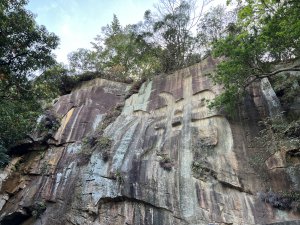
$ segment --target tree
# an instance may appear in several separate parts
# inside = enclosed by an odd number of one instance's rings
[[[201,60],[199,41],[195,32],[200,20],[204,6],[208,4],[211,0],[203,0],[200,9],[197,8],[196,0],[182,1],[184,0],[161,0],[157,7],[157,11],[154,15],[148,9],[144,15],[144,21],[132,25],[122,26],[116,15],[114,15],[112,22],[106,26],[102,28],[102,32],[94,39],[92,50],[80,49],[70,54],[69,57],[71,68],[76,69],[80,72],[91,71],[103,72],[107,78],[114,79],[117,77],[129,77],[138,78],[162,72],[171,72],[197,62]]]
[[[198,24],[197,31],[197,37],[200,41],[201,48],[205,51],[205,54],[209,54],[211,50],[213,44],[219,40],[227,35],[227,28],[231,25],[233,25],[236,21],[236,13],[233,11],[227,11],[225,7],[220,5],[213,7],[201,17],[200,23]]]
[[[98,35],[96,37],[92,43],[93,47],[93,50],[83,49],[79,49],[75,52],[69,54],[69,60],[71,69],[77,70],[78,73],[83,73],[88,71],[92,71],[102,73],[104,77],[111,79],[125,79],[129,77],[137,79],[141,78],[141,76],[145,76],[156,73],[160,67],[160,63],[158,58],[155,54],[156,48],[145,41],[140,31],[141,24],[128,25],[124,27],[120,25],[120,23],[116,15],[114,15],[112,23],[102,28],[102,32]]]
[[[156,14],[152,15],[152,23],[153,32],[152,38],[154,43],[158,43],[162,49],[162,53],[160,57],[163,64],[162,65],[164,72],[170,72],[184,67],[194,63],[196,59],[200,60],[199,49],[199,43],[194,31],[199,23],[204,6],[208,4],[211,1],[202,1],[202,4],[200,8],[197,7],[196,1],[190,0],[191,1],[175,0],[160,0],[159,4],[156,6],[157,12]],[[151,17],[151,15],[148,11],[148,17]]]
[[[27,132],[31,130],[39,112],[40,106],[33,91],[32,85],[32,81],[28,79],[35,71],[43,69],[53,64],[55,61],[52,55],[51,51],[57,47],[58,43],[58,37],[52,33],[49,33],[44,26],[38,26],[35,21],[32,13],[25,9],[26,0],[4,0],[0,2],[0,106],[0,122],[1,126],[0,131],[0,164],[4,164],[7,160],[5,151],[18,140],[24,137]]]
[[[33,90],[35,94],[41,102],[47,103],[60,96],[63,95],[70,93],[71,91],[74,87],[77,81],[77,77],[75,76],[70,76],[69,73],[68,69],[62,64],[57,64],[44,71],[40,76],[36,77],[33,81]]]
[[[53,34],[48,32],[44,26],[38,26],[35,21],[33,14],[24,8],[27,2],[26,0],[5,0],[0,2],[0,70],[6,79],[10,79],[11,76],[20,78],[25,76],[36,70],[43,68],[54,63],[54,60],[51,51],[57,47],[58,43],[58,37]]]
[[[103,61],[101,57],[102,51],[101,47],[97,49],[99,50],[93,50],[81,48],[76,50],[78,51],[71,52],[68,56],[70,70],[74,73],[78,74],[90,71],[94,72],[103,70]]]
[[[223,107],[230,111],[238,101],[249,85],[254,82],[266,77],[273,77],[288,71],[300,71],[300,65],[298,59],[300,52],[300,1],[285,1],[247,0],[239,3],[238,16],[238,20],[235,26],[230,27],[228,36],[222,38],[215,43],[213,51],[215,56],[220,57],[224,57],[225,60],[218,65],[217,72],[211,76],[215,82],[223,85],[226,91],[216,99],[212,106]],[[275,69],[277,64],[281,64],[281,69]]]
[[[104,45],[103,52],[103,57],[105,62],[106,72],[112,74],[116,74],[124,77],[130,75],[134,75],[138,76],[144,71],[140,70],[143,59],[150,47],[145,43],[143,39],[139,38],[136,32],[136,25],[129,25],[122,27],[116,15],[115,14],[112,23],[102,28],[102,35],[98,35],[95,39],[96,41],[95,46],[99,46]]]

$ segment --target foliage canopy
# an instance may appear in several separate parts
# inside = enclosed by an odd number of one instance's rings
[[[204,0],[200,9],[197,9],[197,1],[191,0],[187,1],[177,0],[160,0],[156,7],[157,11],[153,12],[147,10],[144,15],[144,21],[123,27],[118,19],[116,15],[114,15],[112,22],[103,28],[101,34],[97,35],[93,43],[93,50],[79,49],[69,55],[71,69],[81,72],[89,70],[96,71],[100,71],[106,74],[116,74],[117,76],[126,77],[130,76],[136,79],[146,76],[163,72],[169,73],[200,61],[201,57],[201,53],[200,40],[194,32],[199,24],[203,8],[209,1]]]
[[[38,26],[35,21],[33,14],[29,11],[25,9],[26,0],[5,0],[0,2],[0,106],[0,122],[1,126],[0,131],[0,164],[3,165],[7,162],[6,150],[18,140],[24,137],[28,131],[30,131],[35,121],[39,111],[40,105],[33,89],[32,82],[29,78],[35,71],[40,70],[53,65],[55,61],[52,55],[51,51],[57,47],[59,38],[52,33],[49,33],[44,26]]]
[[[214,43],[213,50],[214,56],[219,57],[223,57],[224,61],[218,65],[217,72],[211,76],[215,82],[224,86],[225,92],[216,99],[212,106],[223,107],[228,111],[232,110],[248,86],[255,81],[267,77],[271,77],[287,71],[300,71],[300,66],[297,62],[300,52],[300,1],[281,1],[247,0],[239,2],[238,15],[238,20],[236,24],[228,28],[228,35],[220,39]],[[279,64],[283,66],[279,69],[274,66]]]

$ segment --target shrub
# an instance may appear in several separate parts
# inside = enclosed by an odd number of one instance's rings
[[[271,205],[272,207],[277,208],[283,210],[290,210],[292,209],[296,211],[300,211],[300,193],[298,192],[290,191],[292,192],[276,192],[268,191],[270,192],[265,192],[259,193],[259,196],[261,200]]]
[[[116,181],[117,179],[117,181],[119,184],[123,184],[124,183],[124,179],[122,173],[118,170],[114,173],[113,177]]]
[[[133,84],[125,97],[125,99],[127,99],[134,94],[139,92],[139,90],[143,83],[146,82],[147,79],[145,78],[143,78],[139,80],[134,83]]]
[[[17,94],[11,98],[0,98],[0,164],[3,168],[8,162],[11,149],[17,142],[26,138],[27,134],[31,132],[34,128],[36,124],[36,120],[41,110],[40,106],[37,101],[36,96],[31,96],[32,92],[28,93]],[[8,91],[13,95],[12,91]],[[27,88],[26,86],[23,88]]]
[[[30,209],[32,216],[36,219],[40,218],[43,213],[46,209],[46,205],[45,202],[41,201],[37,202],[36,201],[33,205],[33,206],[30,207]]]
[[[256,140],[261,143],[264,147],[267,147],[267,150],[273,152],[281,149],[290,145],[294,145],[294,148],[300,148],[300,142],[298,135],[300,131],[300,120],[287,121],[282,114],[281,114],[273,118],[267,118],[259,123],[262,128]]]
[[[110,155],[110,151],[112,144],[112,140],[109,138],[104,136],[103,137],[105,128],[115,120],[121,113],[124,105],[123,102],[121,105],[120,103],[116,105],[114,109],[108,112],[105,117],[101,124],[97,129],[97,133],[93,135],[95,136],[86,137],[82,140],[84,145],[88,145],[89,148],[93,148],[93,150],[98,150],[101,152],[103,161],[106,162],[109,160]]]
[[[205,180],[203,181],[207,180],[208,177],[212,177],[216,178],[216,172],[212,170],[210,165],[209,165],[207,161],[203,160],[199,161],[193,161],[191,168],[192,169],[193,175],[196,179]]]
[[[291,107],[294,102],[299,95],[300,76],[295,74],[287,73],[282,73],[277,76],[273,77],[271,77],[270,81],[278,98],[279,98],[284,111],[287,116],[295,116],[295,118],[299,117],[299,115],[293,115],[294,113]]]
[[[102,158],[104,162],[108,161],[110,155],[110,151],[112,143],[112,140],[106,137],[102,136],[97,140],[96,147],[96,148],[100,150],[102,154]]]
[[[7,150],[0,142],[0,168],[2,168],[7,165],[10,159],[10,158],[7,154]]]
[[[273,154],[278,151],[285,151],[292,156],[295,151],[297,154],[297,150],[300,146],[299,131],[300,133],[300,120],[289,121],[281,114],[271,118],[267,118],[259,122],[261,129],[257,137],[253,140],[253,144],[259,147],[258,152],[254,153],[256,154],[250,158],[249,162],[255,169],[260,168],[261,171],[266,171],[265,165],[265,161]],[[267,174],[265,174],[263,178],[267,178]],[[263,173],[259,174],[262,175]]]
[[[88,145],[90,147],[94,147],[96,145],[97,141],[96,137],[92,136],[88,136],[90,137],[85,137],[83,140],[83,144],[86,145]]]
[[[90,159],[92,154],[89,152],[81,152],[79,153],[78,154],[78,164],[76,164],[80,167],[81,166],[87,165],[90,161]]]
[[[116,119],[121,113],[124,106],[124,104],[122,103],[120,103],[116,105],[114,109],[108,112],[105,117],[101,124],[97,129],[98,129],[98,136],[102,136],[104,131],[108,125],[109,125],[116,120]]]
[[[160,166],[165,170],[167,171],[171,171],[173,166],[173,165],[172,161],[169,157],[165,156],[161,158],[159,162]]]
[[[112,142],[109,138],[105,137],[100,137],[97,141],[97,145],[96,143],[97,147],[98,147],[102,149],[106,149],[111,147],[111,142]]]
[[[59,127],[60,126],[60,122],[57,117],[52,111],[48,110],[47,110],[39,123],[38,122],[37,128],[37,132],[40,133],[45,133],[43,132],[51,133],[51,134],[55,132]]]

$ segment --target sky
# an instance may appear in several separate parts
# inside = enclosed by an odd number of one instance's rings
[[[80,48],[91,48],[90,42],[101,32],[101,28],[111,22],[113,18],[113,14],[116,14],[122,25],[132,24],[143,20],[144,11],[153,9],[158,0],[29,0],[27,8],[36,15],[36,20],[39,25],[45,25],[48,31],[53,32],[60,38],[60,46],[53,52],[57,57],[57,61],[67,64],[67,54]],[[225,2],[225,0],[213,0],[219,2]]]
[[[39,25],[45,25],[48,31],[53,32],[60,37],[60,45],[57,50],[54,51],[57,57],[57,61],[67,63],[67,54],[79,48],[91,48],[90,42],[101,32],[101,28],[112,21],[113,17],[113,13],[117,15],[122,25],[125,25],[138,22],[143,19],[144,12],[148,9],[153,9],[153,4],[157,2],[157,0],[29,0],[27,8],[37,16],[36,20]]]

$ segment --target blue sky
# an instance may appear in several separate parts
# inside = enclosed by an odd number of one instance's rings
[[[61,62],[67,63],[67,54],[79,48],[87,48],[91,47],[90,43],[96,35],[100,33],[101,27],[111,22],[114,14],[117,15],[122,25],[124,25],[137,22],[143,19],[144,12],[148,9],[153,9],[153,4],[157,2],[157,0],[29,0],[28,9],[37,15],[36,19],[39,25],[45,25],[50,32],[53,32],[60,37],[60,46],[55,52],[58,61]]]

